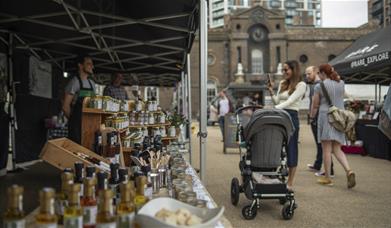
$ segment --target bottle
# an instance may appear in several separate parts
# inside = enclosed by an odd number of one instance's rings
[[[63,224],[63,220],[64,210],[68,203],[67,199],[67,195],[69,188],[70,185],[73,184],[73,173],[72,173],[65,170],[64,171],[61,175],[61,190],[57,195],[56,193],[55,202],[55,214],[57,215],[58,219],[58,224]]]
[[[88,177],[84,179],[84,195],[81,201],[81,205],[83,210],[83,228],[91,228],[95,227],[96,223],[97,207],[97,201],[95,196],[95,192],[96,178],[94,177]]]
[[[97,216],[97,228],[116,228],[116,219],[113,210],[112,197],[113,199],[113,193],[110,189],[100,190],[99,195],[98,213]]]
[[[95,166],[87,166],[86,169],[86,177],[91,178],[95,178],[96,176],[95,171],[96,173],[96,169]]]
[[[75,162],[74,165],[75,170],[74,173],[74,183],[78,183],[81,188],[81,197],[83,192],[84,192],[83,187],[84,172],[84,164],[81,162]]]
[[[99,196],[99,191],[103,190],[108,189],[108,179],[107,181],[108,176],[107,173],[100,171],[102,172],[98,172],[97,177],[97,183],[96,196],[100,197]]]
[[[135,214],[134,195],[135,195],[133,182],[124,182],[120,184],[121,199],[120,203],[117,208],[117,227],[120,228],[125,228],[132,227]]]
[[[68,194],[68,206],[65,208],[64,213],[64,228],[82,228],[83,224],[83,213],[82,209],[80,205],[80,195],[81,185],[77,183],[76,183],[69,185]]]
[[[127,168],[120,168],[118,171],[119,177],[119,181],[120,183],[127,182],[129,181],[129,177],[128,170]]]
[[[40,206],[39,213],[35,216],[36,226],[36,227],[41,228],[57,228],[57,216],[55,215],[54,206],[54,199],[55,193],[54,189],[50,188],[45,188],[41,190],[39,195],[40,199]]]
[[[144,176],[137,176],[136,179],[136,195],[134,200],[137,211],[138,210],[146,203],[147,203],[148,199],[144,194],[145,185],[147,184],[147,177],[143,175]]]
[[[119,194],[119,187],[118,189],[119,179],[118,174],[119,164],[115,163],[111,163],[113,164],[110,164],[110,170],[111,170],[110,174],[109,185],[109,189],[111,189],[114,195],[113,201],[113,205],[116,205],[117,201],[115,200],[119,197],[117,197]]]
[[[95,137],[94,150],[96,154],[101,155],[102,155],[103,151],[102,140],[102,135],[100,131],[96,131],[98,132],[95,132]]]
[[[3,225],[4,228],[24,228],[25,226],[25,215],[23,209],[23,191],[24,191],[23,187],[17,185],[13,185],[7,189],[7,196],[8,204],[6,212],[5,210]]]
[[[109,163],[114,163],[116,159],[115,156],[116,149],[115,144],[115,136],[114,132],[111,132],[107,134],[107,143],[105,157],[111,162]]]

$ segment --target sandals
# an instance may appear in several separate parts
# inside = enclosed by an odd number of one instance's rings
[[[322,177],[318,179],[317,182],[319,184],[327,186],[333,186],[333,182],[332,181],[330,178]]]
[[[349,170],[347,173],[347,186],[349,189],[353,188],[356,184],[355,177],[355,173],[353,171]]]

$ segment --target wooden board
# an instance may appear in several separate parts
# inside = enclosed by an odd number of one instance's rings
[[[83,147],[76,143],[66,138],[60,138],[58,139],[50,140],[46,143],[41,152],[40,157],[45,161],[63,171],[66,168],[73,168],[75,162],[83,162],[87,166],[91,166],[95,165],[92,162],[88,161],[73,153],[73,152],[78,153],[84,154],[90,157],[96,158],[97,160],[102,161],[109,164],[109,161],[84,147]]]

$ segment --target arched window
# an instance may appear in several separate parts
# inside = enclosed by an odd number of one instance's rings
[[[263,64],[263,54],[261,50],[255,49],[251,51],[251,59],[252,69],[252,73],[262,74],[264,73]]]

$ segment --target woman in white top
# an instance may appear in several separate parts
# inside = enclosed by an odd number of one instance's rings
[[[269,82],[268,88],[272,98],[275,108],[279,109],[283,109],[288,112],[291,117],[295,130],[289,141],[288,149],[287,154],[287,164],[289,169],[288,184],[287,182],[288,188],[292,187],[298,161],[298,140],[300,123],[299,122],[298,114],[300,103],[303,98],[305,94],[306,88],[306,84],[302,81],[300,72],[300,68],[298,62],[293,60],[294,61],[287,61],[284,65],[283,70],[284,76],[284,80],[281,81],[278,88],[277,94],[275,96],[273,89],[273,84]]]

